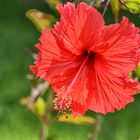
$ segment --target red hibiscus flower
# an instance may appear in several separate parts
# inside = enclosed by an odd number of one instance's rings
[[[48,81],[55,92],[57,97],[55,101],[56,105],[53,109],[57,109],[61,111],[66,110],[71,110],[74,115],[81,115],[85,113],[85,111],[90,110],[104,114],[111,112],[115,109],[119,110],[125,107],[125,105],[134,101],[133,95],[137,93],[138,87],[138,81],[132,81],[128,76],[131,71],[135,69],[138,63],[140,54],[139,52],[140,42],[140,38],[139,29],[135,27],[133,23],[129,22],[125,16],[121,23],[113,24],[108,26],[104,25],[104,21],[102,15],[94,8],[84,3],[80,3],[76,8],[72,3],[68,3],[63,6],[60,3],[57,7],[58,11],[60,12],[61,18],[60,22],[57,22],[53,29],[47,29],[42,32],[40,39],[40,43],[35,46],[39,49],[38,57],[33,66],[30,66],[30,68],[36,75],[36,76]]]

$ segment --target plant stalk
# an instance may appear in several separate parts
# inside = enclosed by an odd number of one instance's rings
[[[103,120],[103,116],[99,114],[97,114],[97,118],[96,122],[95,127],[90,140],[97,140],[98,135],[101,129],[101,127]]]
[[[48,134],[48,127],[47,118],[43,118],[43,116],[40,120],[41,127],[40,134],[40,140],[47,140]]]

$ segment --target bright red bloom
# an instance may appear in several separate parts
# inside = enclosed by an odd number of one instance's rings
[[[113,112],[115,109],[119,110],[122,108],[124,108],[127,103],[133,102],[133,95],[137,93],[138,87],[138,81],[132,81],[128,76],[131,71],[135,69],[139,60],[140,53],[139,52],[140,42],[140,38],[139,29],[135,27],[133,23],[129,22],[125,16],[122,21],[123,22],[108,26],[104,25],[104,21],[102,15],[94,8],[84,3],[80,3],[76,9],[72,3],[68,3],[63,7],[60,3],[57,7],[58,11],[60,12],[61,18],[60,22],[57,22],[53,29],[48,29],[43,31],[40,39],[40,43],[35,46],[39,49],[38,59],[36,61],[34,66],[30,66],[30,69],[39,77],[43,79],[48,80],[51,86],[54,90],[57,97],[56,106],[55,108],[59,110],[67,110],[71,109],[74,115],[82,115],[85,111],[90,110],[105,114],[109,112]]]

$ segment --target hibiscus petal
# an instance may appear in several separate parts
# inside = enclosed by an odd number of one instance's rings
[[[122,22],[119,25],[119,23],[112,25],[107,26],[103,31],[102,35],[101,33],[100,41],[95,48],[93,46],[93,50],[103,58],[102,60],[104,59],[103,63],[98,63],[98,65],[106,64],[106,71],[108,71],[116,75],[127,75],[133,70],[136,68],[137,64],[140,59],[140,48],[139,50],[140,45],[139,41],[140,41],[139,29],[134,26],[134,24],[130,23],[129,23],[127,18],[124,18]],[[97,68],[95,67],[95,69],[99,69]],[[98,58],[97,61],[99,61]]]
[[[61,42],[57,42],[54,36],[51,31],[52,30],[45,30],[42,35],[40,39],[40,41],[41,43],[36,45],[36,46],[40,51],[38,55],[38,58],[35,63],[35,66],[31,66],[31,70],[36,73],[36,75],[46,80],[48,80],[51,86],[54,90],[56,92],[57,96],[62,96],[65,94],[66,90],[72,82],[77,74],[77,73],[83,62],[84,58],[83,56],[78,56],[74,55],[69,51],[61,45],[58,43],[62,43]],[[83,69],[82,68],[81,78],[79,74],[78,77],[73,84],[69,92],[72,94],[69,96],[73,96],[74,100],[75,101],[79,103],[83,103],[83,99],[85,102],[86,98],[83,96],[85,96],[83,92],[85,91],[84,88],[86,88],[82,85],[79,86],[81,80],[85,81],[83,78],[85,77],[86,79],[86,75],[83,73],[87,72]],[[81,91],[81,87],[83,88],[81,94],[77,94],[78,93]],[[73,90],[76,94],[73,94],[71,91]],[[77,98],[80,96],[78,95],[81,95],[81,98]],[[62,46],[61,47],[61,48],[58,47]]]
[[[46,79],[48,76],[48,74],[50,78],[51,77],[57,73],[61,74],[62,73],[61,66],[64,67],[68,68],[67,69],[75,67],[76,64],[77,66],[82,60],[80,62],[78,60],[72,53],[61,45],[61,49],[59,48],[60,46],[59,42],[57,42],[51,30],[45,30],[44,32],[43,30],[42,36],[40,38],[40,43],[35,46],[39,49],[39,53],[36,61],[35,62],[35,66],[30,66],[31,70],[36,73],[36,75],[44,79]],[[52,71],[50,74],[51,68],[56,69],[56,71]],[[75,62],[78,61],[79,63],[77,63]],[[59,68],[60,66],[60,70]]]
[[[136,81],[129,81],[131,80],[125,77],[118,77],[114,76],[109,73],[98,72],[94,72],[94,78],[88,84],[89,94],[87,99],[88,107],[89,109],[100,113],[105,114],[109,112],[114,112],[115,109],[119,110],[125,107],[126,105],[127,104],[134,101],[132,95],[136,94],[138,87],[138,82]],[[89,76],[90,78],[92,74],[93,76],[93,72],[92,70],[90,74],[89,72]]]
[[[78,55],[82,53],[85,49],[88,50],[90,46],[92,46],[97,43],[96,42],[98,39],[99,35],[104,27],[104,21],[101,14],[94,8],[84,3],[80,3],[77,7],[76,10],[73,4],[69,3],[66,5],[64,5],[64,8],[60,3],[57,7],[57,8],[61,15],[61,21],[55,25],[54,30],[53,30],[55,35],[61,40],[62,40],[66,47],[73,52],[73,53]],[[93,40],[95,41],[90,41]]]

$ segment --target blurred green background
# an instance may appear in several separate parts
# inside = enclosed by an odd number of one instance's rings
[[[40,34],[39,32],[33,25],[25,16],[25,12],[30,9],[35,8],[47,12],[48,10],[47,6],[43,0],[7,0],[9,1],[0,0],[0,140],[38,140],[40,128],[39,122],[37,118],[23,106],[18,102],[21,98],[29,95],[30,89],[31,81],[27,80],[25,76],[26,74],[30,73],[28,67],[33,61],[31,55],[28,51],[28,48],[33,48],[38,41]],[[116,111],[115,113],[106,115],[104,119],[102,127],[98,140],[140,140],[140,94],[135,97],[135,102],[128,105],[125,109],[120,111]],[[94,125],[78,125],[63,123],[56,123],[51,125],[49,132],[50,137],[54,138],[54,140],[88,140],[88,135],[93,132]],[[138,18],[138,15],[133,15],[122,10],[121,15],[127,15],[137,26],[140,25],[140,18]],[[113,22],[113,18],[111,12],[107,11],[105,18],[107,23]],[[95,116],[95,113],[89,112],[91,115]]]

